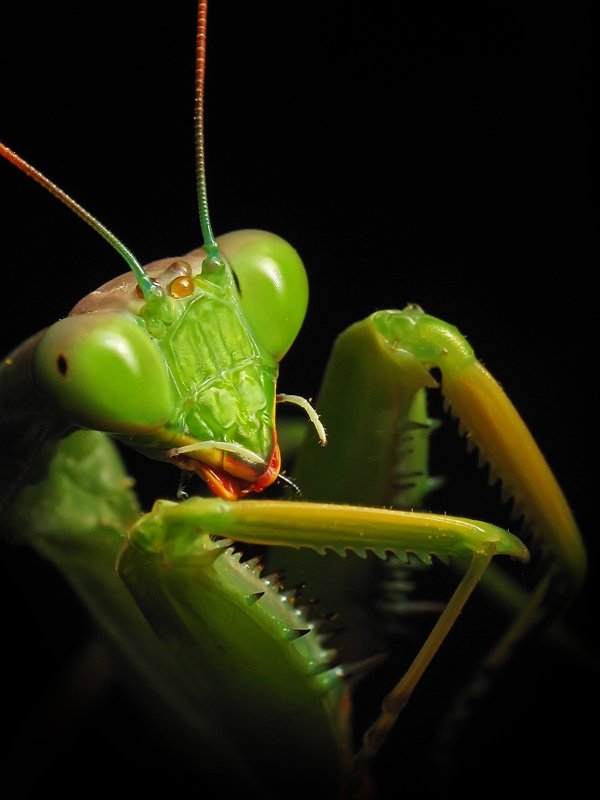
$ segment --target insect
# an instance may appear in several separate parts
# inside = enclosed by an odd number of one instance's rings
[[[309,253],[313,251],[318,255],[314,256],[319,263],[323,262],[328,268],[333,260],[334,262],[335,248],[331,248],[331,242],[336,240],[336,247],[338,242],[350,237],[356,240],[355,241],[356,245],[359,249],[348,254],[348,257],[342,260],[347,264],[353,263],[354,258],[361,263],[365,263],[368,259],[374,255],[373,251],[374,245],[369,244],[369,246],[361,245],[359,241],[362,237],[356,235],[356,227],[352,221],[348,221],[348,210],[347,206],[345,211],[346,219],[344,230],[347,233],[340,233],[328,236],[325,228],[321,227],[323,215],[319,214],[318,209],[315,215],[317,217],[321,217],[321,221],[316,227],[311,230],[310,235],[312,238],[314,235],[314,241],[307,243],[307,249]],[[333,187],[336,185],[339,191],[340,175],[345,174],[346,164],[339,164],[324,173],[328,176],[328,178],[331,194],[333,194]],[[337,102],[342,106],[341,110],[342,112],[336,124],[340,126],[338,132],[341,135],[342,130],[346,130],[342,122],[345,118],[345,114],[350,114],[350,109],[354,107],[350,102],[346,102],[352,98],[344,96],[343,90],[342,93],[342,99]],[[396,263],[397,259],[397,255],[392,256],[392,253],[386,251],[386,247],[390,245],[386,242],[383,246],[383,250],[378,250],[377,254],[377,258],[387,265]],[[382,306],[381,299],[375,301],[365,309],[356,313],[349,309],[348,310],[348,318],[344,321],[347,323],[364,315],[365,311],[370,311],[372,307]],[[288,239],[295,241],[298,237],[293,235],[294,233],[294,223],[290,227],[291,232],[289,234],[285,225],[277,227],[276,223],[274,221],[271,226],[273,229],[284,232]],[[444,288],[441,294],[446,295],[445,300],[450,292],[449,283],[453,288],[456,282],[453,275],[451,279],[445,278],[448,283],[443,284],[444,278],[437,275],[439,281],[441,280]],[[309,212],[306,210],[311,208],[310,202],[308,203],[303,204],[301,207],[296,219],[301,220],[305,219]],[[424,245],[423,244],[424,237],[415,236],[413,243],[412,259],[417,258],[414,254],[418,246]],[[345,292],[345,294],[351,294],[352,296],[348,301],[349,306],[353,305],[356,301],[355,297],[363,294],[363,285],[360,286],[360,291],[352,292]],[[349,278],[348,273],[344,272],[341,277],[336,278],[334,282],[338,285],[342,285],[346,286]],[[406,291],[408,296],[413,296],[418,299],[422,293],[421,288],[419,291],[410,289],[406,290],[403,289],[403,296]],[[461,304],[465,306],[464,296],[465,292],[464,291],[460,293],[463,295],[455,300],[460,305],[455,314],[459,315],[462,313]],[[165,184],[165,194],[172,196],[171,192],[179,193],[179,190],[175,189],[170,182]],[[331,331],[331,336],[328,337],[327,326],[334,324],[328,320],[325,320],[323,338],[332,338],[334,333],[335,332]],[[477,343],[476,339],[475,330],[479,325],[472,325],[471,328],[473,331],[471,338],[473,342]],[[486,313],[479,312],[486,322],[487,323],[492,312],[489,311]],[[64,313],[65,307],[69,307],[69,303],[63,304],[61,298],[61,307],[57,314]],[[317,311],[312,313],[317,315],[312,318],[320,320],[325,316]],[[327,18],[327,11],[322,12],[324,14],[329,25],[333,25],[333,18]],[[432,257],[431,254],[424,254],[422,263],[426,263],[429,260],[427,256]],[[388,303],[389,301],[389,293],[386,289],[384,300],[383,302]],[[249,224],[247,217],[240,220],[240,224],[246,225]],[[88,283],[86,283],[86,287],[81,290],[78,294],[82,294],[90,288]],[[320,195],[318,191],[311,194],[312,199],[311,202],[316,202],[314,196],[315,194]],[[373,232],[373,237],[377,227],[374,223],[370,226]],[[496,309],[497,314],[498,301],[496,296],[493,308]],[[309,143],[309,152],[303,157],[309,160],[311,145]],[[298,229],[304,228],[305,224],[303,222],[297,224]],[[240,29],[242,30],[246,29],[242,21],[240,21]],[[183,49],[183,45],[180,43],[177,44],[177,50]],[[397,212],[393,212],[393,218],[395,221],[398,217]],[[491,365],[494,359],[489,354],[488,359]],[[313,343],[313,350],[320,349],[320,342],[318,349],[316,344]],[[233,222],[229,227],[237,227],[237,222]],[[48,172],[51,174],[55,174],[57,170],[51,171],[48,167]],[[214,51],[219,51],[219,45],[214,46]],[[135,138],[136,143],[138,143],[140,136],[138,134]],[[211,24],[216,28],[218,23],[213,21]],[[395,151],[388,151],[390,158]],[[526,293],[528,290],[526,286],[521,289]],[[291,351],[289,358],[294,358],[293,351]],[[433,293],[434,290],[428,287],[427,291]],[[438,310],[429,306],[427,310]],[[73,301],[77,300],[77,294],[72,298]],[[359,297],[362,303],[364,303],[364,297]],[[432,297],[432,305],[435,305],[435,299]],[[467,330],[468,326],[466,323],[462,326]],[[501,370],[497,368],[494,370],[500,374]],[[339,32],[343,35],[343,31],[344,23],[342,23],[342,31]],[[304,163],[301,155],[300,160],[301,165]],[[281,78],[280,79],[287,87],[287,83]],[[215,201],[213,198],[210,202],[214,205]],[[170,207],[173,203],[169,200],[168,204]],[[349,237],[348,233],[348,229],[352,230]],[[309,258],[305,255],[305,259],[308,263]],[[470,509],[468,510],[469,515],[473,515]],[[469,303],[473,302],[470,297],[468,299]],[[298,63],[301,59],[297,59],[294,63]],[[519,271],[517,270],[515,277],[519,275]],[[32,332],[29,330],[24,332],[24,334]],[[275,164],[277,162],[277,157],[274,157]],[[303,171],[299,166],[299,172],[302,173]],[[518,350],[517,346],[510,349]],[[40,155],[39,160],[41,164],[42,159]],[[305,392],[308,394],[311,390],[309,389]],[[321,193],[328,194],[330,193],[326,191]],[[416,269],[417,272],[422,272],[422,270]],[[173,247],[178,247],[179,245],[174,244]],[[253,127],[249,122],[248,127]],[[279,195],[279,190],[274,193]],[[272,133],[273,137],[275,138],[276,134]],[[275,155],[271,150],[271,155],[276,156]],[[503,335],[508,336],[511,334],[509,333]],[[252,181],[254,187],[256,182]],[[345,25],[350,25],[346,21]],[[403,170],[400,166],[398,170]],[[498,260],[502,263],[502,258]],[[440,307],[440,313],[442,313],[442,309]],[[325,119],[330,120],[329,116]],[[508,371],[504,370],[505,375]],[[22,255],[18,262],[20,263]],[[422,280],[422,274],[419,276]],[[329,93],[326,97],[330,97]],[[318,202],[322,202],[319,198]],[[408,213],[409,209],[405,209]],[[505,305],[509,307],[507,302]],[[312,328],[312,324],[308,326]],[[15,341],[19,341],[18,337]],[[218,69],[215,66],[215,71]],[[299,152],[302,152],[301,147]],[[346,181],[349,181],[346,176]],[[401,277],[404,281],[404,276]],[[454,293],[454,288],[451,292]],[[298,374],[301,374],[299,369]],[[466,508],[464,513],[467,513]],[[367,239],[372,237],[366,237]],[[73,190],[75,191],[76,186]],[[235,173],[235,168],[233,170]],[[192,212],[190,212],[191,217]],[[312,218],[312,213],[310,215]],[[537,294],[537,289],[535,293]],[[510,307],[512,308],[512,303]]]

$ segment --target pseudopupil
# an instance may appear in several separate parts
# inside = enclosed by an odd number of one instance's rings
[[[66,375],[68,368],[67,360],[63,355],[59,355],[57,359],[57,367],[59,372],[62,376]]]

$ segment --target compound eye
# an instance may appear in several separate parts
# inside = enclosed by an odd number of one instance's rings
[[[247,321],[258,342],[277,360],[281,360],[297,336],[305,317],[308,301],[308,282],[304,266],[297,252],[284,240],[274,234],[253,230],[244,230],[228,234],[218,239],[220,253],[233,271],[240,298],[240,302]]]
[[[35,351],[32,368],[34,381],[39,392],[62,417],[80,427],[118,434],[147,434],[159,428],[167,417],[171,407],[171,393],[168,376],[162,356],[145,330],[132,316],[111,312],[98,312],[68,317],[51,326],[42,337]]]

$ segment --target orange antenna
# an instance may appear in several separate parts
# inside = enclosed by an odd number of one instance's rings
[[[218,263],[218,245],[214,238],[210,222],[207,199],[204,145],[204,85],[206,57],[207,0],[201,0],[198,5],[198,13],[196,43],[196,73],[194,122],[195,130],[196,162],[196,178],[199,216],[204,242],[204,248],[210,261]]]
[[[109,230],[96,218],[81,206],[65,192],[24,159],[1,142],[0,143],[0,154],[27,175],[32,178],[75,213],[105,239],[126,261],[136,277],[137,282],[146,300],[151,296],[161,293],[161,289],[151,278],[130,250]]]

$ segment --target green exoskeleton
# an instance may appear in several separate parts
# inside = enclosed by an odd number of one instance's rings
[[[513,643],[544,617],[563,609],[584,580],[585,556],[565,498],[511,404],[456,329],[409,305],[403,312],[380,311],[347,330],[338,341],[316,407],[327,429],[328,443],[323,448],[311,427],[296,460],[282,463],[303,495],[290,501],[273,500],[280,467],[279,445],[288,447],[293,428],[277,421],[278,365],[301,327],[307,300],[305,270],[295,250],[278,237],[252,231],[213,238],[204,213],[205,248],[134,271],[80,301],[70,315],[11,354],[2,367],[4,530],[11,538],[26,541],[62,569],[150,697],[150,704],[179,725],[178,741],[201,769],[252,796],[366,796],[372,759],[388,731],[444,637],[495,553],[526,563],[529,555],[521,540],[495,526],[454,517],[397,510],[421,508],[435,483],[427,474],[427,438],[433,425],[425,408],[423,392],[439,383],[453,412],[518,503],[533,539],[534,572],[526,574],[532,598],[487,659],[502,665]],[[368,658],[381,653],[387,616],[376,605],[382,578],[398,593],[397,559],[386,577],[378,559],[339,558],[346,550],[425,563],[433,557],[456,565],[443,615],[434,603],[426,624],[433,630],[385,702],[389,717],[377,711],[351,734],[352,681],[368,669]],[[163,502],[141,517],[130,483],[108,439],[90,431],[104,431],[155,460],[168,461],[201,478],[216,497],[194,497],[182,502]],[[374,245],[360,255],[363,282],[381,280],[384,270]],[[247,544],[276,547],[263,571],[256,559],[239,559]],[[341,625],[348,628],[347,640],[320,636]],[[359,283],[339,288],[339,299],[363,291]],[[325,265],[336,257],[331,241],[319,255]],[[185,487],[189,494],[203,494],[197,479]],[[286,591],[279,590],[280,566],[286,566]],[[286,375],[284,390],[296,392],[292,374]],[[320,619],[319,613],[339,612],[339,620]],[[388,600],[393,621],[401,604]],[[351,663],[367,659],[367,664],[353,673]],[[299,601],[292,587],[306,582]],[[311,551],[337,550],[325,558]],[[235,124],[221,116],[222,128]]]

